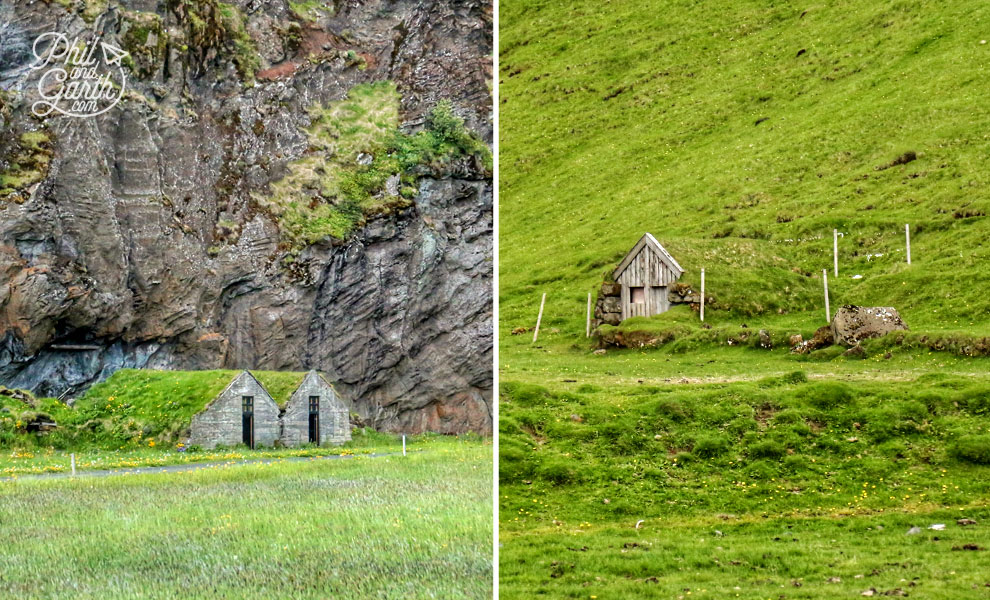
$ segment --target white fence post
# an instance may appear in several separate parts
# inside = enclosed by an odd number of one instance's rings
[[[703,267],[701,270],[701,281],[700,304],[700,319],[703,323],[704,319],[705,295],[705,270]]]
[[[589,291],[588,296],[587,304],[586,327],[586,337],[590,337],[591,308],[591,294]]]
[[[837,229],[833,229],[834,265],[834,274],[837,278],[838,274],[838,236]]]
[[[72,453],[70,454],[71,472],[72,476],[76,476],[76,460],[75,455],[76,454]]]
[[[543,313],[546,296],[546,293],[543,293],[540,306],[538,317],[534,333],[533,340],[534,344],[537,340],[538,336]]]
[[[911,263],[910,237],[909,224],[905,224],[906,249],[907,264],[910,265]]]
[[[827,323],[831,321],[829,301],[828,285],[827,276],[827,270],[823,268],[823,275],[824,289],[825,299],[826,321]]]
[[[403,456],[406,456],[406,436],[404,433],[402,436],[402,448]]]

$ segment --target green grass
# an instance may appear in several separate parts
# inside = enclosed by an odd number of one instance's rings
[[[20,443],[0,453],[0,475],[13,477],[51,473],[66,473],[71,471],[71,455],[76,454],[76,471],[110,470],[217,462],[280,458],[317,457],[344,455],[388,454],[401,452],[401,436],[381,433],[367,428],[354,430],[352,440],[340,445],[328,446],[307,445],[290,448],[262,448],[250,449],[243,445],[206,450],[180,444],[127,444],[121,448],[109,449],[78,442],[68,449],[58,449],[50,445],[43,445],[44,438],[20,439]],[[436,442],[436,437],[433,433],[407,437],[408,451],[417,451]],[[467,435],[464,439],[474,439]]]
[[[986,465],[990,451],[990,381],[984,376],[927,374],[910,381],[810,379],[802,370],[757,380],[701,384],[609,384],[603,379],[542,386],[512,381],[502,383],[499,420],[500,538],[500,594],[509,599],[543,594],[564,598],[646,597],[688,589],[703,597],[765,597],[771,588],[792,598],[824,597],[830,592],[894,588],[905,572],[935,598],[952,597],[951,590],[986,576],[973,566],[979,555],[950,549],[970,542],[986,548],[990,540],[985,527],[964,530],[954,525],[956,517],[990,518],[990,470]],[[904,541],[909,526],[947,522],[954,528],[933,545],[930,534]],[[868,574],[876,567],[882,576],[858,582],[853,575]],[[793,535],[797,541],[777,546],[773,538]],[[844,585],[824,588],[828,577],[841,577]],[[725,532],[725,539],[713,539],[715,528]],[[866,528],[883,525],[882,536]],[[796,591],[790,581],[799,580],[805,587]]]
[[[500,535],[500,568],[500,598],[718,598],[770,599],[858,598],[871,588],[874,596],[901,595],[934,599],[984,596],[989,579],[984,567],[990,532],[982,523],[990,518],[990,510],[984,505],[959,510],[929,509],[909,513],[894,511],[865,515],[841,515],[814,517],[785,516],[774,519],[705,516],[691,519],[649,518],[636,530],[632,518],[618,526],[571,523]],[[955,525],[959,518],[975,518],[981,525],[966,527]],[[925,529],[936,522],[946,524],[946,530],[937,532]],[[905,534],[912,526],[921,526],[923,533],[910,536]],[[961,550],[968,544],[979,546],[983,551]]]
[[[411,456],[213,468],[193,472],[104,478],[8,481],[0,483],[0,542],[5,550],[0,553],[0,594],[13,597],[80,598],[488,598],[492,590],[491,444],[437,439],[426,452]]]
[[[500,333],[533,324],[541,293],[548,292],[545,316],[567,333],[583,333],[585,299],[646,230],[652,232],[687,270],[682,280],[698,286],[700,268],[707,268],[708,318],[720,319],[720,313],[761,326],[800,319],[809,328],[823,322],[821,269],[831,267],[831,229],[840,230],[840,277],[830,277],[833,308],[845,303],[896,306],[915,331],[959,330],[984,336],[990,323],[987,258],[988,173],[980,166],[989,146],[980,124],[990,122],[990,110],[975,100],[988,83],[981,24],[988,7],[966,2],[934,11],[919,2],[842,2],[816,5],[745,2],[711,4],[509,0],[501,5],[500,206]],[[875,171],[908,150],[918,153],[916,162]],[[904,223],[912,223],[912,266],[904,262]]]

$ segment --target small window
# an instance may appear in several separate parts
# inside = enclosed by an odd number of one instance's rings
[[[242,412],[245,414],[253,414],[253,396],[242,396]]]
[[[630,287],[630,303],[645,303],[645,293],[643,287]]]
[[[319,404],[320,400],[319,396],[309,396],[309,410],[310,414],[319,414]]]

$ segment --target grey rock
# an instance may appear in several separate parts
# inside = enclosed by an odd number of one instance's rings
[[[772,349],[772,345],[773,346],[771,337],[767,331],[761,328],[758,333],[761,348],[768,349]]]
[[[921,533],[921,531],[920,527],[916,526],[912,527],[908,530],[906,535],[915,535]]]
[[[908,329],[897,310],[891,307],[866,307],[847,305],[838,310],[831,324],[831,328],[835,343],[847,346],[853,346],[865,339],[882,336],[895,331]]]

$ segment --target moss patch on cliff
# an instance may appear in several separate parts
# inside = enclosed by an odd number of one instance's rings
[[[271,186],[271,193],[258,201],[278,217],[285,248],[291,257],[306,246],[328,238],[345,239],[369,218],[390,213],[411,206],[417,193],[419,176],[438,171],[455,159],[474,156],[486,170],[491,168],[491,153],[483,142],[464,127],[464,121],[454,115],[450,102],[441,102],[430,112],[425,130],[410,135],[399,130],[399,95],[393,82],[386,81],[355,86],[344,100],[310,108],[311,125],[305,130],[311,145],[305,155],[289,164],[287,175]]]
[[[168,40],[168,36],[163,26],[163,21],[160,15],[150,12],[126,11],[122,14],[123,28],[121,37],[124,48],[130,53],[129,60],[129,65],[133,71],[141,77],[148,77],[154,74],[164,57]]]
[[[92,23],[101,15],[107,11],[109,2],[106,0],[85,0],[82,7],[81,15],[87,23]]]
[[[43,179],[47,173],[53,152],[51,138],[46,130],[22,132],[6,150],[5,154],[0,161],[0,201],[23,203],[28,195],[29,188]]]
[[[209,50],[214,49],[219,55],[229,58],[233,63],[241,79],[246,83],[253,83],[255,73],[260,65],[258,53],[254,43],[246,29],[246,18],[236,6],[214,0],[170,0],[169,5],[171,9],[186,29],[186,47],[193,61],[202,66],[206,62]]]
[[[311,21],[315,22],[324,16],[332,16],[335,12],[335,7],[332,2],[326,2],[322,0],[305,0],[297,2],[289,1],[289,6],[292,12],[302,20]]]

